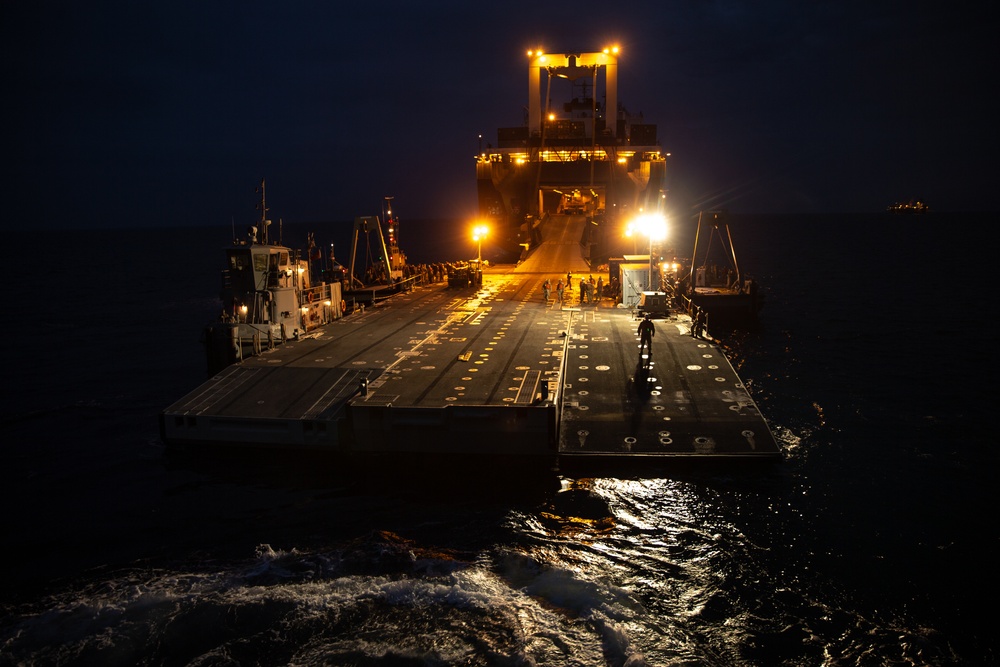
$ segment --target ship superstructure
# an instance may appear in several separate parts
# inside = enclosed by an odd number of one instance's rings
[[[591,251],[591,261],[607,259],[594,256],[608,253],[605,241],[609,230],[641,210],[658,210],[662,203],[667,156],[658,143],[656,124],[646,123],[641,115],[634,116],[618,101],[618,48],[610,48],[599,52],[551,54],[540,51],[528,51],[528,102],[525,122],[522,126],[498,128],[496,145],[490,144],[477,156],[479,216],[497,232],[493,237],[505,254],[523,253],[539,243],[538,226],[547,215],[585,215],[593,222],[583,243]],[[553,96],[567,94],[566,102],[553,103]]]
[[[226,250],[226,265],[222,273],[221,299],[223,303],[222,322],[229,325],[236,340],[262,337],[264,341],[279,342],[305,331],[300,305],[304,290],[308,288],[309,276],[306,263],[299,256],[298,252],[272,240],[265,193],[265,182],[263,178],[257,190],[261,199],[257,207],[262,217],[257,226],[249,227],[246,239],[234,239],[233,245]]]

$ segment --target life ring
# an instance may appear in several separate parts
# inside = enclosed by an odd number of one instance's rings
[[[346,309],[347,305],[345,300],[342,300],[340,304],[341,313],[347,312],[346,311]]]
[[[314,299],[314,295],[312,292],[308,292],[307,295],[307,301],[311,303]]]

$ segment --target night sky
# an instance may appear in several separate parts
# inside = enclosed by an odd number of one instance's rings
[[[540,46],[551,52],[596,51],[613,42],[621,47],[620,102],[659,126],[659,141],[669,153],[669,203],[679,214],[713,206],[748,213],[876,212],[896,200],[925,199],[936,211],[997,210],[997,14],[988,3],[841,2],[699,1],[649,3],[433,2],[248,2],[150,3],[5,2],[1,8],[5,121],[2,228],[243,225],[256,219],[254,186],[266,176],[271,217],[289,222],[339,221],[379,213],[383,195],[394,195],[398,212],[407,218],[473,218],[476,210],[474,156],[482,142],[495,142],[496,127],[521,125],[527,98],[526,49]]]

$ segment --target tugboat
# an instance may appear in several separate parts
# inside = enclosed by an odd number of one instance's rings
[[[355,218],[354,224],[350,265],[347,271],[349,283],[343,297],[352,305],[363,304],[369,305],[411,288],[415,278],[406,276],[406,256],[398,246],[399,220],[392,210],[392,197],[388,196],[384,199],[383,212],[386,221],[387,235],[383,233],[380,217],[374,216],[360,216]],[[378,239],[378,248],[381,252],[379,259],[368,265],[363,279],[358,277],[359,265],[357,259],[361,234],[364,233],[367,256],[372,257],[372,247],[370,235],[376,231]]]
[[[206,346],[207,369],[210,376],[235,362],[291,339],[296,339],[322,324],[343,315],[343,302],[340,283],[321,283],[315,286],[310,283],[309,262],[301,257],[299,251],[271,241],[269,230],[272,223],[267,217],[265,182],[263,178],[258,189],[261,198],[257,207],[261,214],[259,224],[248,228],[246,239],[234,239],[233,245],[225,249],[226,263],[222,273],[221,298],[224,306],[219,321],[206,327],[202,336]]]
[[[644,122],[642,114],[632,115],[618,100],[618,47],[596,52],[549,53],[539,50],[528,51],[529,101],[523,126],[498,128],[496,145],[481,146],[476,161],[479,217],[490,226],[495,261],[508,262],[525,258],[541,241],[540,226],[548,219],[569,223],[573,217],[587,216],[581,243],[591,267],[604,264],[610,256],[623,252],[609,247],[620,240],[624,223],[643,209],[650,211],[658,207],[662,197],[667,155],[657,143],[657,125]],[[560,105],[549,105],[554,95],[565,90],[568,81],[570,89],[567,101]],[[604,95],[597,95],[601,82],[604,86]]]
[[[685,308],[696,322],[700,316],[703,325],[709,320],[712,324],[724,327],[738,327],[754,323],[763,304],[763,296],[756,281],[743,272],[738,262],[726,210],[700,211],[690,271],[681,294]]]

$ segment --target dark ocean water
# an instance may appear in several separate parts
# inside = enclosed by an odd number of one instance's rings
[[[12,234],[26,270],[15,278],[0,408],[3,564],[0,594],[0,664],[125,665],[913,665],[994,664],[997,530],[996,335],[990,324],[998,315],[989,244],[996,216],[936,214],[912,219],[881,216],[745,217],[733,221],[740,262],[767,290],[767,302],[758,331],[725,335],[725,345],[778,438],[787,460],[767,469],[654,471],[648,476],[579,479],[474,469],[442,479],[432,469],[343,471],[332,465],[177,460],[165,455],[158,437],[156,414],[205,378],[199,331],[217,312],[221,250],[232,234],[220,228]],[[427,221],[401,237],[413,261],[451,260],[472,252],[453,227]],[[346,260],[349,225],[326,233]],[[299,246],[306,231],[289,228],[284,241]],[[680,232],[677,253],[684,256],[690,241]]]

